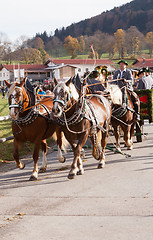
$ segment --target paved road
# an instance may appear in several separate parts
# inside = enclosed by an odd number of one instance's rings
[[[144,127],[144,131],[149,133],[142,143],[135,143],[132,152],[130,150],[131,158],[126,158],[122,155],[118,154],[114,154],[108,150],[106,152],[107,163],[105,169],[97,169],[97,161],[91,157],[91,150],[86,150],[86,156],[84,162],[85,175],[81,176],[77,176],[74,180],[68,180],[67,177],[72,158],[72,152],[66,155],[67,159],[66,163],[62,164],[57,161],[56,152],[48,155],[48,171],[39,175],[39,180],[35,182],[28,181],[30,175],[32,171],[33,164],[28,164],[24,170],[16,169],[0,175],[0,239],[11,240],[31,240],[35,239],[44,240],[79,240],[132,240],[130,239],[138,240],[153,240],[153,125],[146,123]],[[122,146],[124,151],[126,149]]]

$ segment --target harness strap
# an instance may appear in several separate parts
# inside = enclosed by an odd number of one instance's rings
[[[41,107],[42,105],[48,114],[49,118],[49,120],[52,120],[51,112],[49,110],[44,104],[41,104]],[[41,115],[43,115],[42,113]]]
[[[64,107],[65,105],[65,104],[63,100],[58,99],[54,99],[53,102],[54,105],[54,102],[58,102],[62,104]]]
[[[108,131],[106,130],[108,125],[108,120],[109,118],[108,113],[107,115],[106,124],[106,129],[105,129],[102,127],[101,126],[99,123],[94,110],[92,105],[88,100],[89,105],[90,109],[91,107],[92,113],[94,116],[97,127],[102,131],[104,132]],[[91,94],[89,98],[90,100],[93,96],[99,99],[105,108],[106,112],[107,113],[107,112],[106,108],[107,109],[106,103],[103,99],[101,95],[93,94]]]
[[[19,104],[11,104],[10,106],[9,104],[9,109],[14,108],[19,108]]]

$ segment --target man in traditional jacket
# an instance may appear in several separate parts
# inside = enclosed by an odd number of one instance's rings
[[[145,76],[147,75],[145,74],[149,72],[149,69],[147,68],[141,68],[143,69],[139,70],[138,75],[139,79],[137,84],[136,89],[153,89],[153,78],[149,75]]]
[[[146,89],[146,82],[145,77],[146,79],[145,75],[145,71],[146,70],[142,69],[140,70],[139,70],[138,74],[137,74],[139,78],[135,86],[135,89],[139,89],[138,90],[142,89]]]
[[[137,95],[133,90],[133,76],[131,70],[127,69],[128,63],[126,61],[122,60],[121,60],[117,63],[120,65],[120,69],[115,71],[115,72],[113,76],[113,80],[117,79],[118,80],[112,83],[114,83],[118,85],[121,89],[122,93],[122,104],[125,109],[127,106],[126,92],[126,88],[130,91],[131,95],[131,97],[134,107],[135,112],[135,116],[134,116],[136,120],[140,120],[140,108],[139,99]]]
[[[151,75],[150,74],[150,70],[147,66],[145,71],[146,73],[146,79],[145,77],[146,85],[146,89],[153,89],[153,79]]]

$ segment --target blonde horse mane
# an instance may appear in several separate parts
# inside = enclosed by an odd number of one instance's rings
[[[108,84],[107,89],[106,88],[107,92],[111,93],[110,94],[110,97],[113,104],[122,105],[122,94],[121,89],[117,86],[119,85],[112,84]]]
[[[14,90],[16,85],[15,84],[14,82],[10,87],[8,91],[8,97],[12,94]]]

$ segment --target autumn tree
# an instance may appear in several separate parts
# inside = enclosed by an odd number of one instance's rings
[[[105,53],[106,51],[109,55],[109,58],[113,58],[114,54],[114,36],[108,35],[105,43]]]
[[[126,43],[127,53],[134,57],[135,57],[136,54],[140,52],[142,46],[144,46],[144,36],[135,26],[131,26],[126,32]]]
[[[41,55],[42,63],[44,64],[48,61],[46,60],[50,58],[50,57],[48,53],[43,49],[39,49]]]
[[[32,44],[30,44],[32,48],[39,49],[44,49],[45,45],[44,47],[44,42],[43,41],[40,37],[36,37],[31,43]]]
[[[93,35],[94,39],[94,45],[95,49],[99,56],[100,59],[102,55],[104,53],[106,53],[106,47],[109,36],[108,34],[104,33],[100,32],[102,31],[98,31]]]
[[[85,41],[83,36],[80,36],[79,38],[79,42],[80,46],[79,50],[83,55],[85,52]]]
[[[64,47],[66,50],[68,54],[70,54],[72,59],[76,57],[77,55],[77,53],[75,53],[79,50],[80,46],[79,43],[77,39],[72,37],[72,36],[69,35],[69,36],[65,38],[64,43]]]
[[[20,37],[15,40],[14,45],[15,46],[13,46],[15,51],[18,50],[25,48],[28,48],[28,42],[30,41],[27,36],[23,35],[20,36]]]
[[[123,58],[125,54],[125,31],[122,29],[118,29],[114,34],[114,38],[115,48],[119,55],[119,58]]]
[[[4,33],[0,32],[0,60],[5,58],[5,60],[7,60],[10,64],[11,60],[11,56],[13,45],[8,39],[7,35]]]
[[[62,41],[57,37],[55,36],[53,36],[51,40],[47,43],[45,48],[48,53],[52,56],[54,55],[56,57],[60,57],[63,53],[63,49],[64,49]]]
[[[32,48],[28,48],[26,49],[22,49],[22,53],[21,57],[22,55],[22,60],[27,64],[41,64],[43,63],[42,60],[41,54],[39,50]]]
[[[150,57],[152,57],[153,49],[153,32],[148,32],[146,35],[146,40],[147,48],[149,49]]]

